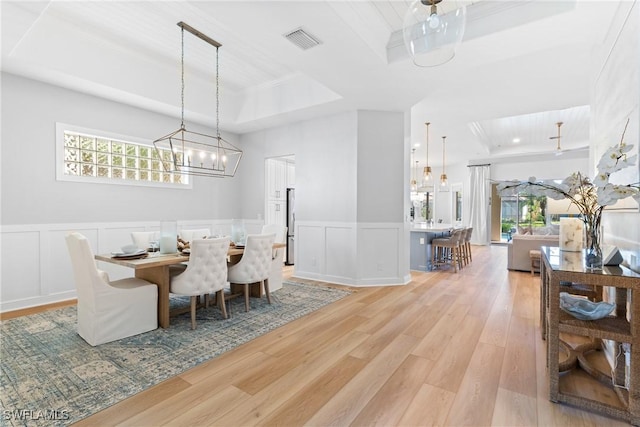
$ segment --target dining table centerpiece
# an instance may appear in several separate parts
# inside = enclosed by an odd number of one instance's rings
[[[593,181],[579,172],[575,172],[560,182],[553,180],[538,180],[534,177],[530,177],[527,181],[511,180],[498,182],[497,192],[502,196],[512,196],[524,194],[534,196],[546,196],[555,200],[567,199],[580,211],[580,219],[584,222],[585,238],[585,267],[589,270],[602,270],[603,262],[601,243],[601,223],[604,207],[615,204],[618,200],[631,197],[640,205],[640,182],[625,184],[614,184],[610,182],[610,176],[615,172],[634,165],[637,160],[637,155],[627,155],[635,146],[624,143],[624,138],[629,121],[627,121],[619,143],[609,148],[602,156],[597,165],[597,173]]]

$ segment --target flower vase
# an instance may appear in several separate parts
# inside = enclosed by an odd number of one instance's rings
[[[585,250],[585,265],[586,269],[591,271],[596,270],[601,270],[603,266],[603,258],[600,237],[600,219],[599,216],[591,221],[585,222],[586,245]]]

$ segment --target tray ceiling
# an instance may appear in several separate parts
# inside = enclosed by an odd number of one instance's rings
[[[175,23],[182,20],[220,42],[221,126],[231,132],[244,133],[347,110],[358,109],[412,112],[412,143],[423,143],[423,124],[427,119],[433,123],[433,140],[446,133],[453,152],[458,147],[460,161],[503,153],[516,132],[524,134],[519,150],[531,151],[534,144],[551,146],[547,137],[555,134],[556,116],[566,116],[567,148],[587,143],[588,127],[589,77],[590,56],[597,43],[603,39],[618,2],[563,1],[535,1],[529,0],[467,2],[469,19],[466,38],[452,63],[430,69],[415,68],[398,42],[404,15],[411,1],[164,1],[160,2],[86,1],[2,2],[2,70],[178,117],[180,109],[180,32]],[[209,44],[185,34],[186,89],[185,100],[186,119],[212,126],[215,108],[215,53]],[[320,39],[322,43],[309,50],[299,49],[283,36],[299,27]],[[432,157],[438,158],[438,147],[434,147]]]

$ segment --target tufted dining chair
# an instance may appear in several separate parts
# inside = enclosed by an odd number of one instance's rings
[[[154,231],[146,232],[131,232],[131,237],[134,244],[140,249],[146,249],[150,248],[150,242],[155,240],[156,242],[158,239],[158,232]]]
[[[208,303],[208,294],[216,293],[216,299],[224,318],[227,318],[224,297],[224,289],[227,282],[227,267],[226,262],[230,241],[228,237],[214,239],[195,239],[191,244],[191,251],[187,268],[180,274],[171,277],[170,286],[170,292],[174,294],[190,296],[191,329],[196,329],[196,300],[198,296],[205,295],[206,307]]]
[[[71,232],[65,238],[71,260],[77,293],[77,322],[78,334],[88,343],[93,346],[146,332],[157,328],[157,285],[138,278],[128,278],[111,281],[107,273],[98,269],[88,239],[80,233]]]
[[[249,311],[249,285],[255,283],[260,283],[264,288],[268,303],[271,303],[269,287],[269,276],[273,253],[273,244],[275,240],[275,234],[251,234],[246,236],[246,242],[244,252],[240,261],[236,264],[229,267],[228,272],[228,279],[230,284],[243,285],[243,291],[245,299],[245,311]]]
[[[207,238],[211,236],[211,231],[207,227],[202,229],[183,229],[179,231],[180,238],[187,242],[191,242],[194,240]]]

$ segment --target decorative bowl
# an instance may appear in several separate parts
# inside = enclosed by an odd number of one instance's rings
[[[139,250],[136,244],[130,244],[122,247],[121,248],[122,252],[125,254],[132,254],[138,251]]]
[[[615,304],[602,301],[603,302],[593,302],[585,298],[577,297],[565,292],[560,292],[560,308],[571,315],[580,320],[597,320],[606,317],[612,312],[615,307]]]

